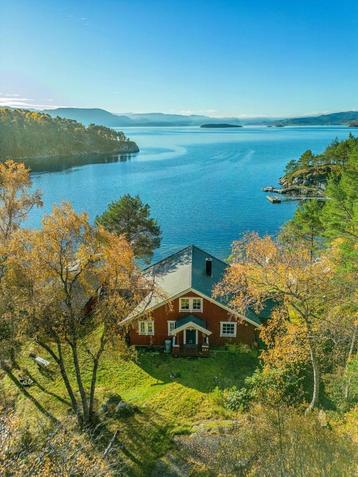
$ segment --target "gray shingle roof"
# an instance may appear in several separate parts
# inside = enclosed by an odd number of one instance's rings
[[[144,272],[148,277],[153,277],[158,287],[169,297],[173,297],[190,288],[192,288],[205,295],[211,297],[213,288],[223,277],[227,264],[208,253],[193,245],[191,245],[145,269]],[[211,276],[206,274],[206,258],[212,259],[212,272]]]
[[[152,309],[190,289],[195,291],[215,300],[217,302],[230,308],[229,299],[225,299],[220,297],[213,297],[213,287],[222,280],[228,264],[194,245],[191,245],[179,251],[144,269],[143,272],[146,277],[155,284],[155,288],[161,292],[159,293],[155,292],[151,295],[145,298],[142,302],[123,322],[129,321],[134,318]],[[248,310],[246,314],[246,319],[258,325],[262,324],[260,318],[253,310]],[[210,276],[206,272],[206,259],[211,259],[212,265],[212,272]]]

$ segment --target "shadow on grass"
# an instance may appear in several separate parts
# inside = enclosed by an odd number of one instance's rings
[[[211,391],[216,387],[222,389],[234,386],[240,387],[244,384],[245,378],[252,375],[256,369],[259,363],[258,357],[256,351],[242,351],[236,350],[232,351],[216,350],[211,350],[210,356],[205,358],[186,358],[182,357],[176,358],[166,354],[157,352],[141,351],[138,354],[138,364],[144,371],[157,380],[152,386],[159,386],[171,382],[177,382],[187,387],[206,393]]]
[[[173,446],[172,433],[172,426],[160,416],[153,412],[144,412],[140,411],[130,418],[111,418],[101,422],[97,427],[95,432],[91,433],[91,437],[97,449],[102,455],[106,454],[106,458],[110,463],[115,475],[138,476],[150,475],[150,473],[159,458],[165,454]]]

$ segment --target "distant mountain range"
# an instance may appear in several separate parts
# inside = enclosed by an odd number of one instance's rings
[[[293,118],[234,118],[230,117],[224,118],[217,118],[200,115],[187,115],[156,113],[121,113],[115,114],[99,108],[58,108],[41,111],[54,117],[58,116],[78,121],[85,125],[92,123],[109,127],[164,126],[200,126],[204,124],[225,123],[229,123],[235,125],[256,125],[279,126],[298,126],[331,125],[349,125],[350,123],[358,120],[358,111],[341,112],[314,116],[308,116]]]
[[[217,122],[217,119],[199,115],[187,115],[156,113],[135,113],[114,114],[102,109],[92,108],[94,109],[76,108],[59,108],[55,109],[41,111],[54,117],[58,116],[78,121],[85,125],[92,123],[109,127],[151,126],[199,126],[204,123],[211,122]],[[231,117],[229,121],[239,124],[239,120]]]
[[[350,111],[344,112],[333,113],[315,116],[310,116],[293,118],[289,118],[282,120],[276,121],[275,123],[283,126],[288,125],[304,126],[317,125],[348,125],[352,122],[358,120],[358,111]]]

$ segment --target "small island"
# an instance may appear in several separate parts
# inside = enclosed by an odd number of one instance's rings
[[[226,123],[205,123],[207,124],[203,124],[199,127],[204,128],[241,128],[242,126],[242,125]]]

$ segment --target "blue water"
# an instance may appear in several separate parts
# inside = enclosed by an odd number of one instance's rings
[[[322,151],[334,138],[345,139],[351,130],[341,127],[319,127],[281,128],[249,127],[240,129],[216,130],[205,130],[198,128],[154,128],[124,128],[127,135],[138,143],[142,152],[125,162],[87,165],[60,172],[33,174],[33,186],[42,190],[45,206],[31,212],[27,226],[38,227],[43,214],[48,213],[54,203],[70,200],[77,211],[88,211],[91,221],[105,209],[108,203],[126,193],[139,194],[142,200],[150,204],[153,216],[159,221],[163,234],[162,244],[154,258],[159,258],[189,244],[195,244],[224,259],[229,254],[231,243],[247,231],[256,231],[261,234],[276,234],[283,223],[291,217],[297,204],[291,202],[272,205],[266,199],[261,187],[277,184],[277,179],[282,175],[285,164],[291,159],[295,159],[308,148],[317,153]]]

